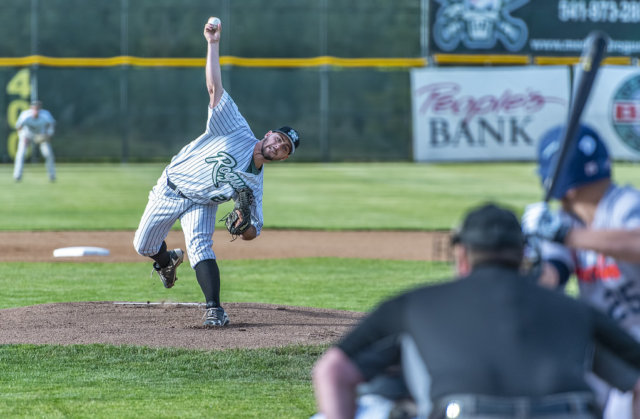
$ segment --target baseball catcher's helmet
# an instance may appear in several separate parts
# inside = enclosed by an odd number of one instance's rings
[[[611,177],[611,162],[606,146],[597,133],[591,127],[581,124],[578,131],[577,138],[567,155],[566,161],[560,169],[559,175],[551,195],[554,199],[562,199],[570,189],[602,179]],[[553,169],[559,150],[565,126],[561,125],[551,129],[541,137],[538,149],[539,174],[543,185],[547,183]]]

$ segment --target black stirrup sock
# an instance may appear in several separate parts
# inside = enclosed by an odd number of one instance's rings
[[[197,280],[201,288],[207,303],[207,308],[216,307],[220,306],[220,274],[216,259],[201,260],[194,268],[196,273]]]
[[[162,268],[163,268],[169,265],[170,261],[170,252],[167,251],[167,246],[165,241],[163,241],[163,242],[160,249],[158,253],[150,257]]]

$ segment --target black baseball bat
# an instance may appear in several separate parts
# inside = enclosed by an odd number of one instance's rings
[[[550,175],[545,183],[545,196],[544,201],[549,202],[554,187],[559,176],[560,170],[564,165],[569,151],[572,147],[579,129],[579,125],[582,113],[590,94],[601,63],[606,53],[608,42],[608,35],[601,31],[597,30],[590,33],[586,39],[579,65],[580,70],[577,76],[578,80],[574,85],[573,95],[571,100],[567,125],[566,125],[560,145],[560,152],[556,156]]]

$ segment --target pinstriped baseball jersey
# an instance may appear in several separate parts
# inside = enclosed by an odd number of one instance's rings
[[[562,261],[577,275],[581,299],[605,312],[640,341],[640,264],[619,260],[588,250],[571,250],[557,244],[545,243],[542,250],[544,259],[553,259]],[[590,229],[633,229],[640,228],[640,191],[628,186],[622,187],[612,184],[598,204]],[[572,218],[576,225],[583,226],[581,222]]]
[[[253,164],[253,150],[258,141],[230,95],[225,91],[216,107],[208,110],[208,117],[205,132],[186,146],[173,158],[165,170],[166,176],[184,196],[199,204],[217,204],[237,198],[236,190],[247,186],[253,191],[255,203],[252,209],[252,222],[259,235],[263,224],[262,204],[263,184],[263,169],[256,170]]]

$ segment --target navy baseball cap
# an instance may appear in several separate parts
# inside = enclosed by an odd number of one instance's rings
[[[611,162],[607,148],[596,131],[587,125],[581,124],[578,130],[577,139],[573,143],[573,148],[567,151],[566,161],[561,168],[555,185],[550,195],[556,199],[562,199],[569,190],[602,179],[611,177]],[[543,186],[550,182],[554,165],[560,149],[560,145],[564,132],[565,126],[561,125],[553,128],[543,135],[538,146],[538,160],[539,168],[538,172]]]
[[[284,126],[280,128],[272,131],[277,132],[284,134],[286,138],[290,141],[291,145],[291,151],[288,155],[292,155],[299,146],[300,144],[300,138],[298,132],[294,129],[288,126]]]
[[[452,239],[452,244],[462,244],[476,250],[498,250],[507,249],[522,250],[524,247],[525,239],[518,219],[514,213],[493,203],[487,203],[468,212],[459,231],[453,234]]]

